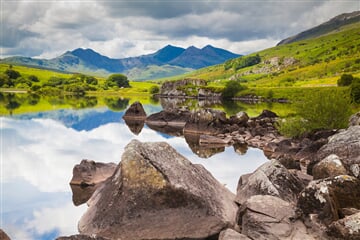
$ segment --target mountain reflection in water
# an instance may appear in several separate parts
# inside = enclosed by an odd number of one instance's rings
[[[124,112],[111,110],[105,106],[101,108],[73,110],[60,110],[18,115],[14,115],[10,117],[0,117],[1,125],[1,227],[13,239],[54,239],[58,236],[76,234],[78,221],[86,209],[86,204],[79,205],[85,201],[86,196],[76,195],[73,203],[72,189],[69,184],[72,174],[73,167],[83,159],[90,159],[101,162],[119,162],[125,146],[133,139],[137,139],[141,141],[165,141],[194,163],[201,164],[232,191],[235,192],[239,177],[243,174],[251,172],[267,160],[262,151],[244,146],[236,146],[204,149],[197,145],[195,141],[184,137],[177,133],[158,132],[141,123],[130,123],[128,127],[122,118]],[[160,106],[144,105],[147,114],[162,110]],[[91,194],[90,190],[74,189],[87,194]],[[115,106],[119,106],[120,102],[108,100]]]

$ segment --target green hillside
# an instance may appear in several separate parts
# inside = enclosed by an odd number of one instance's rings
[[[227,61],[223,64],[201,69],[193,72],[168,79],[161,79],[162,81],[167,80],[174,80],[186,78],[200,78],[221,84],[223,80],[238,80],[249,87],[304,87],[335,86],[341,74],[348,73],[356,76],[360,76],[360,23],[356,22],[336,29],[316,38],[300,41],[278,46],[254,53],[250,55]],[[260,62],[253,65],[250,64],[253,57],[260,56]]]

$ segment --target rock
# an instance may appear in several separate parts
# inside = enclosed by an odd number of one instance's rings
[[[300,210],[307,216],[311,214],[318,214],[320,221],[327,225],[339,219],[339,214],[343,208],[353,208],[360,209],[360,180],[354,177],[346,175],[341,175],[335,177],[311,181],[309,184],[300,194],[297,205]]]
[[[146,120],[146,124],[150,126],[156,126],[160,127],[171,126],[175,126],[183,128],[188,120],[190,119],[191,114],[188,110],[174,109],[171,110],[167,109],[169,110],[164,110],[160,112],[150,115]]]
[[[278,116],[277,114],[269,110],[263,110],[261,114],[255,118],[257,119],[272,118],[277,118]]]
[[[286,201],[296,202],[297,198],[297,195],[301,192],[304,187],[303,183],[297,177],[292,174],[282,165],[276,160],[272,160],[262,165],[244,181],[241,177],[237,189],[237,193],[235,201],[241,205],[250,197],[256,195],[269,195],[276,196]]]
[[[307,233],[305,225],[299,221],[295,221],[296,216],[293,205],[277,197],[266,195],[256,195],[249,198],[239,209],[237,218],[242,230],[242,233],[252,239],[262,240],[269,239],[314,239]]]
[[[94,185],[100,183],[104,181],[114,173],[116,166],[116,164],[112,163],[104,163],[96,162],[92,160],[89,160],[83,159],[80,164],[75,165],[73,169],[73,176],[71,180],[70,184],[74,185],[78,185],[85,186]]]
[[[124,118],[125,124],[127,125],[131,132],[135,134],[136,135],[140,134],[144,126],[146,120],[140,119],[135,120],[131,118]]]
[[[232,143],[232,137],[223,138],[215,137],[217,136],[204,135],[200,135],[199,144],[202,145],[219,146],[226,146]]]
[[[78,235],[64,236],[56,238],[56,240],[109,240],[111,239],[97,236],[90,236],[82,234],[76,234]]]
[[[312,171],[314,179],[323,179],[329,177],[334,177],[340,175],[344,175],[348,174],[342,163],[337,155],[333,154],[332,154],[327,157],[318,163],[314,166]]]
[[[136,101],[128,108],[123,116],[124,119],[141,120],[145,120],[146,118],[146,113],[141,103],[137,101]]]
[[[350,117],[349,122],[349,126],[355,126],[360,125],[360,112],[354,114]]]
[[[200,145],[200,134],[196,134],[186,133],[184,135],[186,142],[193,153],[202,158],[208,158],[218,153],[224,152],[225,151],[225,147],[223,144],[222,146],[218,145],[216,146],[212,145],[206,146],[208,145]]]
[[[352,126],[348,128],[348,129],[338,133],[330,137],[328,143],[321,147],[316,156],[317,162],[332,154],[336,154],[339,158],[343,164],[346,169],[349,170],[351,165],[356,164],[360,164],[360,126]]]
[[[240,126],[246,126],[247,122],[249,119],[249,117],[247,113],[242,111],[238,113],[234,116],[230,116],[230,119],[229,120],[231,124],[236,124]]]
[[[220,234],[218,240],[251,240],[251,239],[244,235],[231,229],[225,229],[227,230],[223,230]]]
[[[239,154],[242,155],[246,154],[246,153],[248,149],[248,144],[244,143],[238,142],[234,144],[233,145],[234,151]]]
[[[164,82],[161,87],[160,92],[161,95],[172,96],[184,96],[189,95],[183,90],[178,88],[186,85],[190,85],[198,87],[207,85],[206,81],[201,79],[184,79],[182,80],[176,81],[172,81]],[[193,95],[196,95],[197,97],[198,93],[197,93]]]
[[[90,235],[94,234],[113,239],[200,239],[216,235],[223,229],[234,226],[235,215],[237,207],[233,200],[235,196],[221,184],[201,165],[194,165],[166,143],[142,143],[134,139],[126,147],[121,161],[112,177],[99,187],[88,202],[89,208],[79,222],[79,233]]]
[[[72,192],[72,200],[74,205],[77,206],[78,206],[87,202],[91,197],[93,193],[94,193],[98,186],[98,183],[97,185],[85,186],[70,184],[70,185]]]
[[[0,240],[10,240],[9,236],[1,229],[0,230]]]
[[[227,124],[228,120],[226,117],[226,113],[222,111],[210,109],[203,109],[196,111],[192,112],[190,118],[186,123],[184,127],[184,134],[191,133],[213,135],[226,132],[226,128],[225,124]]]
[[[339,239],[356,240],[360,239],[360,212],[346,217],[337,221],[332,223],[329,227],[328,234],[331,236],[339,238]]]

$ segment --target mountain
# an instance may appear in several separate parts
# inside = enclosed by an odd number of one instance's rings
[[[281,45],[299,41],[318,37],[329,33],[333,31],[335,31],[341,27],[350,24],[360,22],[360,11],[355,11],[351,13],[346,13],[339,15],[320,25],[302,32],[294,36],[285,39],[281,41],[276,45]]]
[[[85,49],[79,48],[72,51],[68,51],[58,57],[51,59],[38,59],[22,57],[11,57],[1,60],[2,63],[16,64],[70,72],[78,72],[87,74],[106,75],[113,73],[123,73],[127,75],[133,80],[148,80],[161,77],[166,77],[184,73],[197,69],[221,63],[232,58],[241,56],[219,48],[213,47],[209,45],[201,49],[192,46],[186,49],[174,46],[168,45],[154,53],[142,56],[117,59],[113,59],[102,55],[90,49]]]
[[[299,38],[292,38],[293,42],[286,43],[241,57],[228,60],[222,64],[212,66],[194,71],[181,76],[172,77],[171,80],[177,80],[185,78],[200,78],[211,81],[216,80],[216,84],[222,86],[226,80],[239,80],[241,83],[250,87],[268,87],[272,88],[285,87],[300,87],[304,86],[308,87],[319,86],[336,86],[336,82],[340,78],[341,74],[352,74],[353,76],[360,77],[360,21],[355,19],[359,19],[359,12],[348,14],[343,14],[321,25],[323,30],[315,32],[311,30],[305,32],[312,32],[313,35],[308,34],[304,40],[299,40]]]

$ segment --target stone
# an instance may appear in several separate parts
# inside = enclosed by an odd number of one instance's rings
[[[126,147],[121,160],[113,176],[105,181],[96,191],[88,202],[89,208],[79,222],[78,228],[80,233],[88,235],[97,234],[95,235],[115,239],[200,239],[205,238],[219,234],[223,229],[234,227],[237,206],[234,201],[235,196],[221,184],[201,165],[193,164],[181,155],[167,143],[142,143],[133,139]]]
[[[350,166],[354,164],[360,164],[360,126],[352,126],[347,129],[336,134],[330,137],[329,138],[328,143],[321,147],[317,153],[316,157],[317,161],[319,161],[332,154],[336,154],[339,158],[346,169],[349,170]]]
[[[360,180],[354,177],[346,175],[339,175],[339,176],[323,179],[311,181],[305,189],[300,193],[297,206],[306,217],[312,214],[317,214],[320,221],[326,225],[328,225],[332,222],[337,220],[341,217],[339,214],[343,208],[351,208],[360,209]]]
[[[360,125],[360,112],[354,114],[350,117],[349,122],[349,126],[355,126]]]
[[[230,119],[229,120],[231,124],[236,124],[240,126],[246,126],[247,122],[248,122],[249,118],[248,114],[246,112],[240,111],[242,112],[239,112],[235,115],[234,116],[230,116]]]
[[[230,229],[225,229],[227,230],[223,230],[220,234],[218,240],[251,240],[251,239],[247,237],[247,236],[235,231],[236,230]]]
[[[197,134],[185,133],[184,136],[186,142],[193,153],[202,158],[208,158],[214,155],[225,151],[225,146],[223,145],[215,145],[217,146],[211,145],[200,145],[200,134]]]
[[[222,138],[220,138],[215,136],[205,135],[200,135],[199,144],[202,145],[222,146],[227,146],[232,143],[232,137]]]
[[[335,237],[339,239],[356,240],[360,239],[360,212],[357,213],[352,215],[351,215],[339,220],[334,222],[329,226],[328,233],[331,236]]]
[[[136,101],[126,110],[124,115],[123,116],[124,119],[141,120],[145,120],[147,115],[141,103],[137,101]]]
[[[268,195],[256,195],[249,198],[239,209],[237,217],[238,223],[241,227],[242,233],[251,239],[263,240],[270,239],[314,239],[309,233],[308,235],[305,225],[300,221],[295,221],[296,215],[292,204],[281,199],[280,198]]]
[[[346,169],[345,168],[337,155],[333,154],[332,154],[327,157],[318,163],[314,166],[312,171],[314,179],[322,179],[330,177],[334,177],[340,175],[346,175],[347,173]]]
[[[71,185],[76,185],[87,186],[94,185],[100,183],[104,181],[113,174],[117,165],[113,163],[102,163],[91,160],[83,159],[80,164],[75,165],[73,169],[73,176],[70,182]]]
[[[82,234],[76,234],[78,235],[64,236],[56,238],[56,240],[111,240],[108,238],[106,238],[98,236],[90,236]]]
[[[1,228],[0,231],[0,240],[10,240],[10,238]]]
[[[95,185],[86,186],[70,184],[70,185],[72,192],[72,200],[74,205],[77,206],[78,206],[87,202],[91,197],[97,188],[99,184]]]
[[[257,119],[272,118],[277,118],[278,116],[277,114],[269,110],[265,110],[267,109],[263,110],[261,114],[260,115],[255,118]]]
[[[239,183],[237,189],[237,193],[235,201],[241,205],[250,197],[256,195],[267,195],[276,196],[284,200],[292,202],[296,202],[298,195],[302,190],[305,187],[298,177],[292,174],[282,165],[276,160],[272,160],[262,165],[257,169],[248,177],[247,177],[245,182],[243,178],[240,178]]]
[[[234,131],[236,129],[230,129],[226,130],[228,126],[226,126],[228,120],[226,117],[226,113],[222,111],[210,109],[203,109],[192,112],[190,118],[186,123],[184,127],[184,134],[190,134],[188,133],[197,134],[216,135],[221,133],[230,132]]]
[[[131,132],[135,134],[135,135],[139,135],[144,127],[145,121],[144,119],[135,119],[135,120],[131,118],[124,118],[125,124],[127,125]]]
[[[191,113],[187,110],[175,109],[167,109],[151,115],[147,117],[146,122],[147,126],[156,126],[160,127],[171,126],[179,127],[183,128],[184,127],[186,123],[190,118]]]

